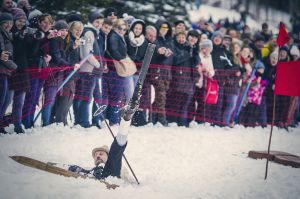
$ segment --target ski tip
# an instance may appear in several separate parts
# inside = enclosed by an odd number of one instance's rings
[[[18,160],[20,156],[9,156],[10,158],[16,161]]]

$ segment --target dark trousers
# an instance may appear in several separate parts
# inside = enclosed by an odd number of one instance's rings
[[[46,126],[50,124],[50,120],[53,106],[55,101],[58,86],[44,86],[44,97],[45,95],[44,103],[42,111],[42,122],[43,126]]]
[[[108,73],[103,75],[102,82],[102,101],[101,105],[107,105],[107,109],[104,113],[105,118],[108,119],[111,125],[119,124],[120,122],[120,114],[119,109],[123,107],[125,104],[126,96],[125,98],[125,93],[124,91],[126,87],[126,83],[125,78],[118,76],[116,72],[115,71],[111,71]]]
[[[119,146],[116,140],[117,139],[114,139],[109,152],[108,159],[105,165],[102,175],[105,178],[109,176],[117,177],[121,177],[120,176],[122,165],[122,156],[126,148],[127,144],[123,146]]]
[[[14,91],[13,104],[12,110],[13,120],[14,124],[16,128],[21,128],[22,120],[22,111],[24,104],[25,100],[26,92],[22,91]]]
[[[0,128],[3,128],[6,124],[6,122],[2,120],[4,120],[4,116],[10,102],[10,92],[8,86],[8,76],[3,74],[0,74]]]
[[[56,100],[55,109],[55,122],[59,123],[62,122],[65,124],[63,125],[67,125],[67,118],[68,112],[73,103],[73,95],[69,95],[71,96],[58,96]]]
[[[89,108],[91,101],[93,97],[93,93],[95,88],[96,78],[94,75],[87,73],[80,73],[79,76],[79,80],[76,82],[75,95],[73,103],[73,107],[75,118],[75,124],[78,124],[86,128],[90,126],[89,117]]]
[[[95,88],[93,94],[94,100],[92,110],[92,124],[98,124],[99,120],[100,122],[101,116],[101,115],[94,116],[93,114],[97,111],[98,108],[96,104],[100,105],[102,100],[102,86],[100,89],[100,83],[103,81],[99,78],[96,78],[95,83]]]
[[[30,91],[26,93],[25,100],[23,108],[23,116],[22,122],[24,126],[26,129],[29,128],[33,127],[34,123],[34,117],[36,105],[38,104],[39,99],[44,80],[37,78],[32,78],[31,80]]]

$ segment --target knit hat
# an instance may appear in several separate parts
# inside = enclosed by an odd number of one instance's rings
[[[128,24],[130,28],[131,29],[134,22],[139,22],[135,19],[136,18],[132,16],[127,14],[128,13],[124,13],[122,16],[123,18]],[[138,20],[141,22],[143,22],[143,27],[145,24],[143,20],[142,20]]]
[[[117,15],[118,14],[116,9],[112,7],[107,7],[109,8],[105,9],[104,13],[104,17],[106,18],[113,13],[116,17]]]
[[[27,20],[27,17],[25,13],[22,9],[18,8],[13,8],[12,12],[13,16],[13,20],[16,20],[23,19]]]
[[[55,24],[54,28],[57,30],[67,29],[68,31],[69,27],[69,26],[65,20],[59,20],[55,22]]]
[[[17,7],[19,8],[23,8],[25,5],[29,4],[28,0],[19,0],[17,3]]]
[[[103,151],[107,153],[108,154],[109,153],[109,149],[107,145],[103,145],[103,146],[95,148],[92,150],[92,157],[94,158],[96,152],[99,151]]]
[[[190,36],[199,38],[200,35],[198,31],[196,30],[191,30],[189,31],[188,32],[187,37],[189,37]]]
[[[66,21],[69,25],[71,22],[78,21],[82,22],[82,18],[81,15],[80,15],[76,13],[72,13],[68,15],[66,19]]]
[[[42,12],[39,10],[35,9],[29,13],[28,18],[29,21],[34,18],[36,18],[41,15],[42,15]]]
[[[96,11],[92,12],[91,12],[88,17],[89,22],[92,23],[96,20],[99,19],[103,19],[104,17],[100,12]]]
[[[11,14],[6,12],[4,12],[0,14],[0,24],[2,24],[9,21],[13,21],[13,18]]]
[[[146,30],[146,26],[144,21],[140,19],[135,19],[129,24],[128,22],[128,24],[130,28],[129,28],[132,32],[136,24],[141,24],[142,26],[142,34],[145,34]]]
[[[277,58],[278,57],[278,53],[276,49],[275,51],[274,51],[270,54],[270,58],[275,57]]]
[[[283,51],[282,50],[287,52],[288,54],[290,52],[289,48],[285,45],[286,46],[281,46],[279,49],[279,51]]]
[[[213,44],[211,40],[207,39],[208,40],[201,41],[199,45],[200,49],[203,48],[211,48],[212,49],[213,48]]]
[[[220,36],[223,42],[224,36],[224,34],[220,31],[217,31],[213,32],[213,33],[211,37],[212,42],[216,36]]]

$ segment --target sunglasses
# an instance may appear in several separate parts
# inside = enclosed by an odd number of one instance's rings
[[[169,29],[169,27],[165,26],[163,26],[159,29]]]
[[[128,30],[126,28],[118,27],[118,30],[126,32]]]
[[[108,16],[116,16],[116,13],[114,12],[110,12],[112,13],[108,13]]]

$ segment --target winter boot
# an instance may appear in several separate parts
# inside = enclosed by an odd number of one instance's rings
[[[144,111],[136,111],[136,112],[133,117],[132,120],[132,125],[137,126],[143,126],[147,124],[146,117],[146,112]]]
[[[165,115],[160,113],[161,114],[157,114],[157,121],[163,125],[163,126],[168,127],[168,123],[166,119],[166,116]]]
[[[0,128],[0,134],[8,134],[8,133],[4,128]]]
[[[16,132],[18,134],[24,134],[25,132],[23,128],[21,127],[16,127],[14,128],[14,132]]]

